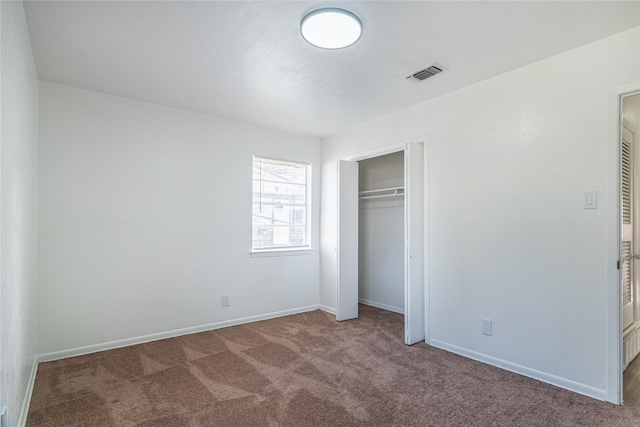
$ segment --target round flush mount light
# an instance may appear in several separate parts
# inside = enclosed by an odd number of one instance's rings
[[[323,8],[311,12],[302,19],[300,28],[302,36],[307,42],[317,47],[328,49],[339,49],[347,47],[355,43],[360,39],[362,32],[362,23],[356,15],[346,10],[337,8]]]

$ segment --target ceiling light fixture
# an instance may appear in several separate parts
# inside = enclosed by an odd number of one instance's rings
[[[360,39],[362,32],[362,23],[356,15],[346,10],[337,8],[324,8],[310,12],[302,19],[300,29],[303,38],[309,43],[317,47],[328,49],[341,49],[352,45]]]

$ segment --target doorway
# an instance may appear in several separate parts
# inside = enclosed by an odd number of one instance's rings
[[[359,191],[358,244],[359,253],[358,260],[358,303],[372,306],[405,315],[404,280],[404,153],[402,151],[359,161]]]
[[[623,331],[622,336],[623,403],[640,411],[640,358],[636,356],[640,353],[640,215],[640,140],[638,132],[640,128],[640,92],[621,96],[620,109],[620,190],[621,200],[620,211],[621,235],[620,256],[620,275],[622,302],[621,317]]]
[[[336,317],[339,321],[358,318],[358,301],[396,311],[403,311],[405,323],[405,344],[412,344],[425,340],[424,224],[425,220],[424,199],[424,147],[422,143],[409,142],[404,144],[376,152],[353,156],[339,161],[338,168],[338,234],[337,257],[338,284]],[[361,237],[362,232],[368,230],[370,222],[383,221],[396,219],[385,232],[378,233],[374,240],[379,241],[387,239],[389,259],[384,268],[377,270],[387,279],[395,282],[402,277],[402,282],[383,285],[384,280],[373,279],[376,259],[381,259],[385,247],[370,247],[360,248],[362,244],[370,245],[371,233]],[[380,202],[385,202],[388,208],[401,208],[401,210],[391,209],[384,213],[371,207],[374,201],[380,207]],[[397,221],[397,217],[403,217],[402,226]],[[360,224],[361,214],[366,224]],[[402,229],[402,238],[397,232]]]

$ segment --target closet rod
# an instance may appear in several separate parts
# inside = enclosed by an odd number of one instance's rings
[[[400,186],[402,187],[394,187],[377,189],[360,191],[359,194],[361,195],[368,194],[385,192],[392,191],[404,190],[404,187]]]
[[[398,193],[396,190],[394,193],[381,195],[361,196],[359,198],[360,200],[369,199],[382,198],[395,197],[399,197],[404,196],[404,193]]]

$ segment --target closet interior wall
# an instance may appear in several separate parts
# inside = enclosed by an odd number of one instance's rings
[[[404,314],[404,199],[402,195],[404,186],[404,151],[359,161],[359,189],[360,193],[359,216],[359,302]]]

